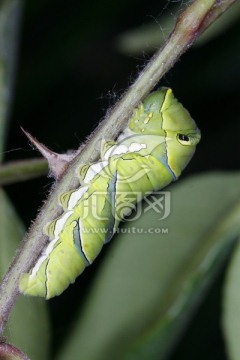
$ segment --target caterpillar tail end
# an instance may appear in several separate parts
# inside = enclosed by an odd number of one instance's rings
[[[19,289],[21,294],[32,296],[44,297],[44,298],[48,299],[46,288],[40,280],[35,278],[33,279],[30,278],[30,274],[26,273],[26,274],[21,275],[19,282]]]

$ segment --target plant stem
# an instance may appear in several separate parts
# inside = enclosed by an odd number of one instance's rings
[[[0,186],[14,183],[31,179],[47,174],[48,170],[48,165],[46,160],[41,158],[36,158],[28,160],[12,161],[1,166],[0,167]]]
[[[15,258],[3,280],[0,289],[0,332],[2,331],[11,309],[19,293],[18,286],[19,275],[28,271],[31,267],[47,243],[47,237],[43,234],[42,230],[45,224],[58,216],[62,211],[57,202],[59,194],[79,186],[79,182],[76,176],[76,169],[81,163],[95,161],[99,156],[100,143],[103,138],[115,138],[125,126],[134,107],[136,107],[140,100],[145,97],[161,78],[174,64],[177,60],[191,45],[201,32],[203,32],[215,19],[221,13],[227,9],[233,2],[232,0],[195,0],[178,18],[175,28],[164,45],[153,57],[146,67],[139,75],[137,79],[116,105],[108,113],[105,119],[97,128],[79,155],[77,155],[60,181],[56,183],[53,190],[34,223],[25,237],[23,243],[22,248],[18,250]]]

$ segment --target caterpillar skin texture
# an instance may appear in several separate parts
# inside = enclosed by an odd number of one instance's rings
[[[49,243],[30,272],[21,276],[19,286],[21,292],[28,295],[44,297],[48,299],[60,294],[67,288],[86,267],[92,263],[101,250],[103,245],[109,241],[118,227],[120,221],[130,213],[136,202],[141,200],[145,195],[161,189],[177,179],[194,154],[196,146],[200,139],[200,132],[188,112],[176,99],[169,88],[163,88],[152,93],[135,109],[127,127],[116,142],[110,141],[103,141],[100,161],[94,164],[85,164],[79,167],[77,172],[81,185],[78,189],[61,194],[59,202],[63,209],[63,214],[47,225],[44,231],[49,236]]]

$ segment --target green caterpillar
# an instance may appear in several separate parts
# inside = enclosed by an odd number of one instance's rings
[[[30,272],[22,275],[20,279],[19,288],[22,293],[34,296],[41,296],[48,299],[60,294],[67,288],[86,267],[92,263],[99,253],[103,245],[109,241],[119,226],[119,222],[129,214],[131,206],[140,200],[138,194],[141,193],[141,199],[148,194],[161,189],[177,179],[194,154],[196,146],[200,139],[200,132],[188,112],[176,99],[169,88],[163,88],[150,94],[140,106],[136,108],[126,128],[116,141],[103,141],[101,152],[101,161],[94,164],[85,164],[79,167],[78,174],[81,185],[78,189],[61,194],[59,202],[63,210],[63,214],[47,225],[44,231],[49,238],[49,243]],[[129,194],[131,194],[131,205],[129,201]]]

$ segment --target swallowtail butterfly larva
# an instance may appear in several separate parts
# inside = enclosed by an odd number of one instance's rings
[[[194,154],[196,146],[200,139],[200,132],[190,114],[174,96],[170,88],[163,88],[151,93],[134,111],[126,128],[116,141],[103,141],[100,161],[93,164],[84,164],[78,168],[78,175],[80,179],[81,186],[74,190],[61,194],[58,201],[64,211],[61,216],[47,224],[44,231],[49,238],[49,242],[34,266],[29,272],[21,276],[19,286],[22,293],[35,296],[41,296],[48,299],[61,293],[82,273],[86,266],[90,265],[98,255],[104,244],[110,240],[118,228],[120,221],[128,215],[133,205],[142,198],[150,193],[161,189],[177,179]],[[131,203],[129,206],[129,194],[131,194]]]

